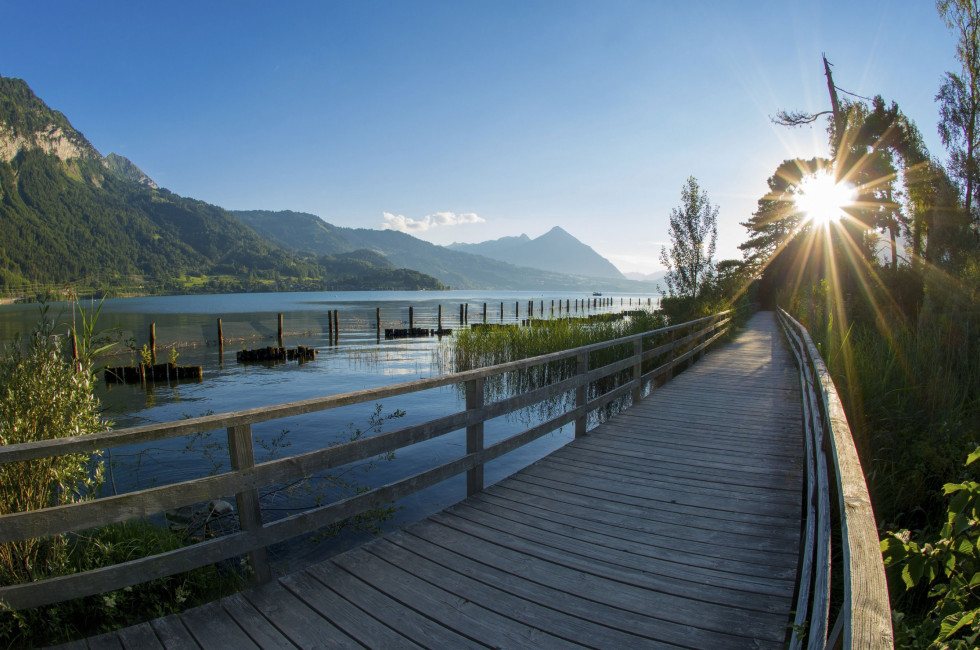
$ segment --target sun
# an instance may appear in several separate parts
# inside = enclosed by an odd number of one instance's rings
[[[821,171],[803,179],[798,187],[795,203],[800,213],[811,223],[824,226],[840,221],[845,215],[842,209],[854,203],[856,198],[856,190],[854,186],[845,182],[836,182],[833,175],[827,171]]]

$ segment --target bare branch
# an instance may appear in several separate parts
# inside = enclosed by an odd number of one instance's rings
[[[813,114],[805,112],[789,111],[782,110],[777,113],[775,117],[770,116],[770,120],[774,123],[779,125],[792,127],[801,126],[815,122],[820,116],[833,113],[830,111],[823,111]]]

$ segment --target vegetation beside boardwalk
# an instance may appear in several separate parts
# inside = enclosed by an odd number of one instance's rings
[[[69,337],[55,335],[55,326],[45,310],[34,335],[7,346],[0,357],[0,444],[6,445],[104,431],[110,425],[100,417],[100,403],[94,393],[94,355],[98,352],[93,321],[82,316],[80,327],[72,330],[77,339],[76,353],[72,351]],[[239,567],[212,566],[100,595],[21,611],[0,610],[0,641],[6,647],[30,647],[60,642],[97,633],[154,615],[162,615],[230,593],[240,587],[244,573]],[[179,548],[186,543],[183,536],[166,528],[137,520],[70,534],[0,544],[0,585],[12,585],[81,572]],[[85,501],[96,496],[102,483],[104,463],[99,455],[75,454],[0,465],[0,515]]]

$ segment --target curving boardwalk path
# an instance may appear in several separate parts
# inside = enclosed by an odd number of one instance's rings
[[[781,648],[787,635],[797,565],[803,471],[800,402],[796,371],[771,312],[756,314],[736,341],[718,349],[624,413],[513,476],[437,515],[325,562],[255,589],[173,616],[72,644],[77,647],[176,648],[410,647]]]

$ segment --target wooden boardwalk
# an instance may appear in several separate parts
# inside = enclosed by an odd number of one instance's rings
[[[735,342],[719,348],[634,407],[517,474],[422,522],[269,584],[186,612],[73,644],[79,647],[178,648],[409,647],[782,648],[789,627],[798,559],[803,472],[800,403],[797,373],[771,312],[756,314]]]

